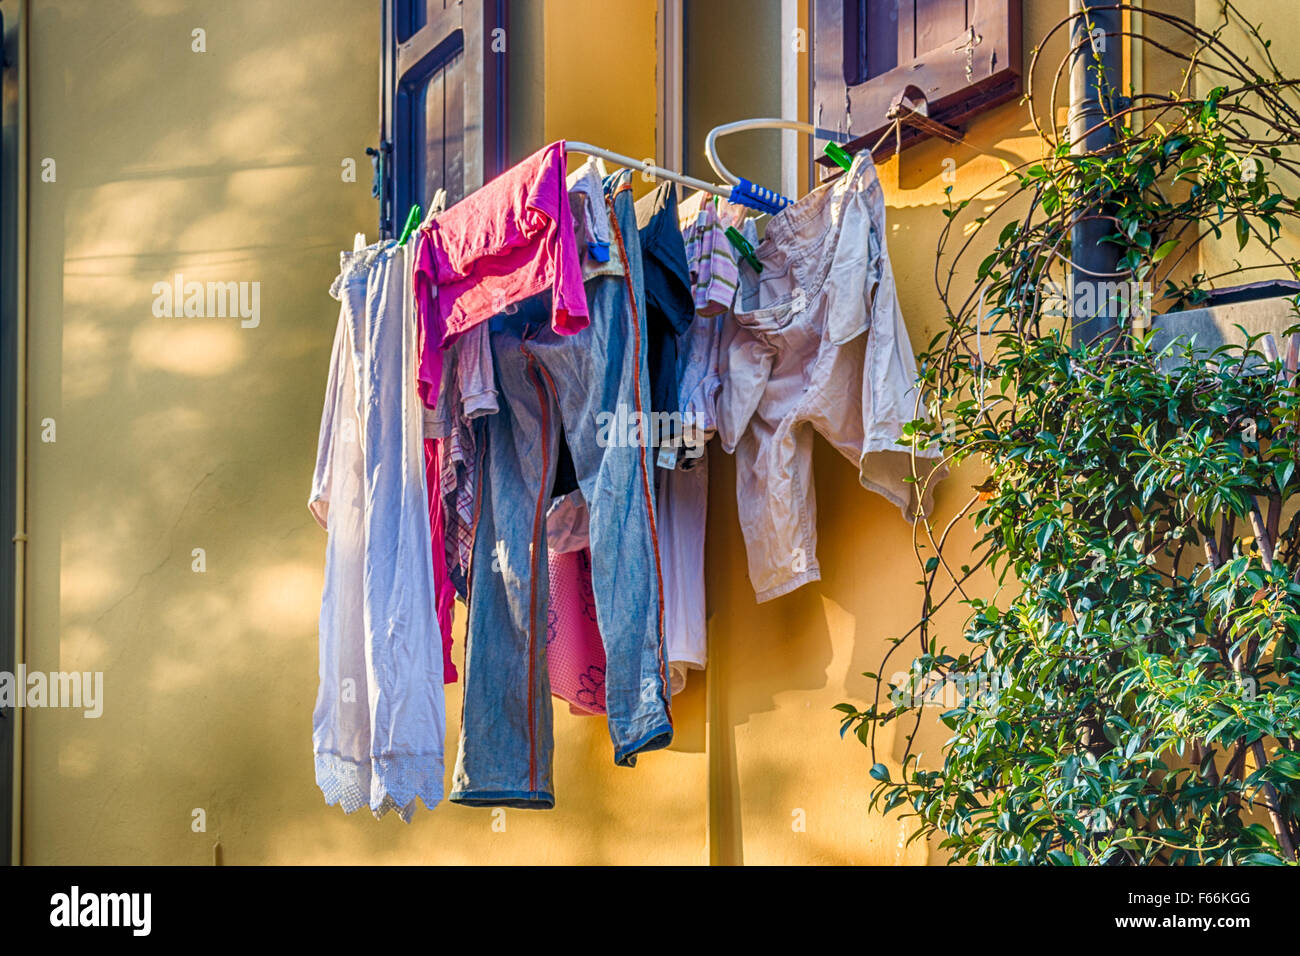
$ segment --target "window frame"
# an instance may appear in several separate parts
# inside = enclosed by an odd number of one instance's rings
[[[851,153],[874,145],[892,127],[886,113],[902,96],[925,101],[929,119],[950,127],[957,127],[974,116],[1020,96],[1023,91],[1022,32],[1022,0],[965,0],[968,32],[922,53],[862,82],[849,85],[845,77],[846,29],[852,23],[846,12],[851,0],[813,0],[813,120],[818,129],[849,137],[845,146]],[[931,135],[916,126],[903,125],[900,145],[905,149]],[[878,161],[894,153],[897,143],[890,135],[873,154]],[[832,161],[822,156],[817,162],[834,169]],[[967,50],[961,40],[968,44],[972,35],[978,41]],[[913,29],[899,22],[898,31]],[[913,4],[917,0],[894,0]]]
[[[383,0],[381,11],[380,140],[377,161],[380,237],[389,238],[399,234],[411,205],[424,202],[421,183],[416,183],[417,152],[426,145],[412,136],[414,110],[419,106],[422,85],[457,54],[462,53],[463,183],[467,195],[504,170],[507,164],[507,55],[493,50],[495,31],[507,29],[507,0],[455,0],[444,5],[438,0]],[[409,29],[422,3],[425,22],[417,29]]]

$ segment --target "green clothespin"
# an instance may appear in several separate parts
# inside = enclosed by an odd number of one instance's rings
[[[417,204],[412,206],[409,213],[402,232],[398,242],[398,246],[404,246],[412,233],[419,224],[421,216],[421,207]]]
[[[725,234],[742,258],[757,272],[761,272],[764,268],[755,253],[754,248],[738,229],[732,226],[726,228]]]
[[[830,158],[841,167],[845,170],[849,170],[853,162],[853,156],[836,143],[828,141],[824,148],[824,154]]]

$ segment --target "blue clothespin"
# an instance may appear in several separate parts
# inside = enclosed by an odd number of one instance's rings
[[[742,178],[737,185],[733,186],[729,199],[732,203],[738,203],[765,213],[774,214],[778,213],[791,204],[792,200],[764,187]]]

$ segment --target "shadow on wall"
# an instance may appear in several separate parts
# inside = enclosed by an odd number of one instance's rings
[[[376,221],[364,148],[376,138],[378,24],[372,5],[320,0],[304,18],[296,5],[243,0],[199,6],[185,0],[71,1],[32,9],[32,169],[53,160],[54,181],[32,183],[29,668],[105,672],[103,717],[50,710],[28,714],[25,833],[29,863],[208,863],[220,838],[227,862],[702,862],[705,806],[718,806],[709,835],[729,861],[901,861],[895,823],[867,816],[869,753],[853,740],[837,741],[834,703],[866,700],[888,640],[910,629],[921,605],[910,529],[894,507],[859,487],[854,467],[819,440],[814,454],[823,581],[760,607],[753,602],[736,515],[733,459],[714,454],[707,560],[711,650],[709,729],[714,792],[704,766],[704,678],[695,673],[677,707],[677,752],[647,755],[634,772],[613,767],[603,722],[557,713],[557,810],[543,815],[446,806],[411,829],[324,807],[311,775],[310,716],[316,690],[316,629],[324,538],[305,508],[337,304],[327,295],[340,248]],[[930,282],[940,189],[914,209],[891,210],[890,246],[913,346],[922,346],[940,326]],[[155,285],[182,281],[234,283],[250,315],[155,316]],[[939,488],[938,515],[952,514],[974,482],[956,475]],[[454,748],[460,694],[449,688],[449,745]],[[44,420],[53,419],[57,441],[41,442]],[[463,652],[463,613],[457,613],[456,654]]]
[[[557,811],[533,815],[443,806],[420,827],[327,809],[314,783],[310,749],[324,537],[305,509],[337,306],[327,291],[355,229],[374,233],[376,216],[365,149],[377,136],[378,19],[373,5],[321,0],[305,18],[300,5],[243,0],[200,6],[185,0],[35,4],[32,14],[32,166],[51,160],[51,180],[32,183],[29,669],[104,672],[104,716],[49,710],[28,714],[24,830],[29,863],[209,863],[220,840],[226,862],[694,862],[703,855],[705,788],[701,755],[650,755],[635,772],[615,767],[604,722],[557,715]],[[156,298],[180,282],[232,283],[248,314],[156,315]],[[682,750],[702,749],[702,682],[681,703]],[[449,764],[454,755],[460,693],[448,688]],[[46,419],[53,421],[55,441],[39,441]]]
[[[94,721],[60,710],[29,716],[25,805],[30,861],[207,862],[216,833],[250,832],[249,815],[317,801],[304,753],[315,686],[314,646],[322,541],[304,506],[336,307],[327,294],[338,248],[375,218],[364,148],[373,128],[377,18],[341,0],[321,4],[290,32],[283,7],[244,1],[207,8],[164,0],[106,4],[86,1],[32,6],[32,166],[48,176],[32,185],[31,583],[29,668],[104,671],[105,714]],[[158,291],[177,282],[234,283],[226,314],[186,315],[183,302],[161,303]],[[194,833],[195,810],[206,819],[208,836]],[[265,858],[268,847],[247,846],[240,853]],[[48,419],[56,441],[38,439]]]

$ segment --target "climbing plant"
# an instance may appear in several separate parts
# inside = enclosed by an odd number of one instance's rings
[[[1034,52],[1027,104],[1045,152],[975,197],[948,202],[935,273],[948,323],[922,356],[927,412],[909,427],[911,446],[940,445],[948,468],[978,461],[983,479],[943,527],[921,519],[916,537],[925,593],[918,624],[891,644],[869,706],[842,705],[842,733],[853,733],[874,752],[872,806],[906,815],[913,839],[934,839],[952,861],[971,863],[1239,864],[1295,862],[1300,835],[1300,565],[1300,384],[1300,338],[1256,338],[1208,352],[1151,331],[1163,314],[1203,303],[1228,282],[1300,275],[1287,229],[1300,225],[1300,102],[1257,29],[1229,2],[1213,30],[1146,8],[1148,53],[1178,60],[1182,87],[1163,94],[1112,91],[1104,99],[1114,144],[1084,152],[1040,117],[1053,117],[1065,59],[1045,93],[1035,89],[1042,54]],[[1119,328],[1074,345],[1069,330],[1078,299],[1065,295],[1072,228],[1081,216],[1104,219],[1121,263],[1108,293]],[[919,754],[918,732],[925,713],[936,713],[949,734],[941,755]],[[966,608],[960,636],[932,625],[949,604]],[[976,531],[976,550],[950,545],[955,530],[969,521]],[[1071,29],[1068,17],[1047,36]]]

